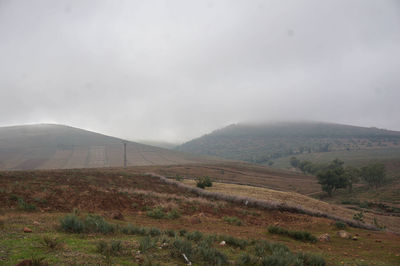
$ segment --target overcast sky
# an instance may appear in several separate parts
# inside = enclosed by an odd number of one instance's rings
[[[334,0],[220,1],[151,1],[111,1],[88,0],[62,1],[0,0],[0,126],[46,122],[66,124],[133,140],[142,139],[185,141],[234,122],[302,119],[335,122],[400,130],[400,0]]]

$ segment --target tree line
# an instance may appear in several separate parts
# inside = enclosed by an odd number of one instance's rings
[[[338,189],[343,188],[347,188],[350,193],[352,192],[354,184],[360,182],[361,180],[368,184],[369,188],[377,188],[383,185],[386,181],[386,172],[384,164],[380,163],[374,163],[358,168],[351,166],[344,166],[344,162],[338,159],[334,160],[328,164],[317,164],[307,160],[301,161],[295,157],[291,157],[290,164],[294,167],[299,169],[304,173],[315,174],[323,191],[327,192],[329,196]]]

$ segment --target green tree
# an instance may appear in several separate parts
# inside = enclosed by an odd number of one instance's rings
[[[354,184],[360,181],[361,172],[360,169],[351,166],[347,166],[344,170],[344,177],[346,178],[348,190],[351,194],[353,189],[353,184]]]
[[[361,174],[362,178],[371,188],[373,187],[377,188],[385,183],[386,176],[386,172],[384,164],[380,163],[375,163],[361,168]]]
[[[319,171],[317,175],[318,180],[321,185],[323,191],[327,192],[329,196],[332,196],[332,193],[336,190],[340,188],[345,188],[347,184],[347,182],[346,178],[344,174],[344,168],[343,166],[344,162],[337,159],[335,159],[325,168]]]

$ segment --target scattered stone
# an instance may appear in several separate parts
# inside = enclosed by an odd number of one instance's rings
[[[29,266],[33,265],[32,260],[24,260],[22,261],[15,266]]]
[[[343,230],[341,230],[337,232],[337,235],[342,238],[349,239],[351,238],[351,234],[350,234],[347,232]]]
[[[224,241],[222,241],[218,244],[221,246],[225,246],[226,244],[226,242]]]
[[[319,241],[322,242],[330,242],[330,238],[329,234],[326,233],[319,236]]]
[[[30,228],[26,227],[24,227],[23,231],[26,233],[31,233],[32,231]]]

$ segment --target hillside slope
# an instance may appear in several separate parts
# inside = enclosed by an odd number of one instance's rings
[[[183,144],[176,149],[196,154],[200,154],[218,156],[225,158],[264,164],[278,158],[295,155],[318,152],[347,151],[379,149],[396,148],[400,148],[400,132],[386,130],[374,128],[369,128],[327,123],[315,122],[278,122],[280,123],[257,124],[237,124],[228,126]]]
[[[123,140],[116,138],[68,126],[48,124],[41,124],[39,125],[20,126],[4,127],[0,128],[0,169],[5,170],[48,169],[79,168],[108,167],[123,166]],[[128,166],[141,165],[166,165],[180,163],[198,162],[200,157],[192,156],[178,152],[132,142],[127,142],[127,162]]]

